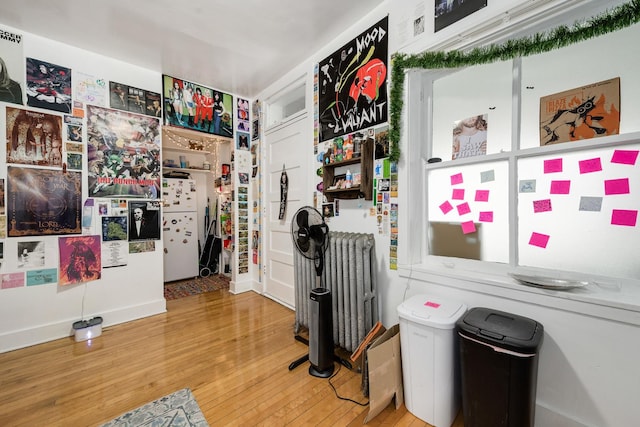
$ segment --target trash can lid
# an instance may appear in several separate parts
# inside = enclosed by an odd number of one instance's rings
[[[467,308],[465,304],[446,300],[438,297],[421,294],[413,296],[402,303],[397,308],[399,317],[411,321],[424,325],[442,329],[453,329],[458,319],[465,313]]]
[[[473,307],[462,318],[457,321],[456,326],[465,335],[471,335],[476,339],[511,350],[518,351],[526,350],[530,351],[537,350],[541,342],[543,334],[543,326],[535,320],[514,314],[482,307]]]

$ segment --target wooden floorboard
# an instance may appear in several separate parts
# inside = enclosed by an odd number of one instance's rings
[[[294,338],[294,313],[276,302],[252,292],[234,295],[224,290],[168,301],[166,313],[103,329],[102,335],[94,340],[77,343],[70,337],[6,353],[0,355],[0,426],[97,426],[137,407],[183,388],[190,388],[210,426],[362,426],[369,408],[337,397],[327,380],[308,375],[308,361],[289,372],[288,365],[307,352],[308,348]],[[367,401],[360,391],[361,374],[336,364],[336,374],[331,380],[340,396],[363,402]],[[367,426],[430,426],[409,413],[403,404],[398,410],[391,404]],[[453,427],[464,427],[460,414]]]

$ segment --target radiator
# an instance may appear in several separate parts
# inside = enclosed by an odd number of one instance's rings
[[[314,261],[306,258],[294,250],[295,293],[296,307],[295,333],[299,333],[300,327],[309,327],[309,296],[312,289],[320,286],[331,290],[334,344],[350,352],[354,351],[379,318],[376,279],[376,266],[375,243],[373,234],[339,232],[330,231],[328,238],[328,243],[324,256],[323,273],[319,283],[316,273]]]

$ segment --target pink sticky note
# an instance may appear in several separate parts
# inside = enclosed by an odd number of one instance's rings
[[[550,199],[545,199],[543,200],[539,200],[533,201],[533,205],[534,213],[546,212],[552,210],[551,201]]]
[[[558,159],[553,159],[545,160],[544,163],[544,172],[545,174],[549,173],[553,173],[562,172],[563,170],[563,162],[562,158],[556,158]]]
[[[437,308],[436,309],[440,307],[440,304],[432,301],[426,301],[424,305],[428,307],[435,308]]]
[[[617,163],[622,164],[635,165],[639,152],[638,150],[615,150],[611,159],[611,163]]]
[[[570,187],[571,181],[569,180],[553,180],[555,181],[551,181],[550,192],[550,194],[569,194],[570,192]]]
[[[449,201],[446,201],[439,206],[439,207],[444,214],[446,214],[452,210],[453,208],[453,207]]]
[[[638,211],[636,210],[623,210],[613,209],[612,213],[611,222],[612,225],[635,226],[637,221]]]
[[[479,213],[479,221],[482,222],[493,222],[493,211],[485,211]]]
[[[456,173],[458,174],[451,175],[450,179],[451,185],[455,185],[463,183],[463,177],[462,173]]]
[[[453,189],[452,194],[452,199],[457,200],[464,200],[465,189]]]
[[[535,246],[542,248],[546,248],[547,244],[551,236],[543,234],[534,232],[532,232],[529,242],[530,245]]]
[[[595,158],[579,161],[579,169],[581,174],[590,173],[595,172],[602,171],[601,158]]]
[[[475,201],[482,202],[487,202],[489,198],[489,190],[477,190],[475,196]]]
[[[629,179],[627,178],[622,179],[613,179],[604,181],[605,189],[605,195],[625,194],[630,194]]]
[[[474,222],[472,221],[469,221],[461,223],[461,227],[463,232],[463,234],[468,234],[476,232],[476,228]]]
[[[470,213],[471,211],[468,203],[467,202],[457,205],[458,214],[460,215],[464,215]]]

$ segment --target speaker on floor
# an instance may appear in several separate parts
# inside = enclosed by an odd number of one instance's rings
[[[326,378],[330,377],[334,370],[334,353],[333,336],[332,313],[331,293],[329,289],[323,288],[315,288],[311,290],[309,303],[310,307],[309,330],[309,362],[310,360],[309,374],[317,377]]]

